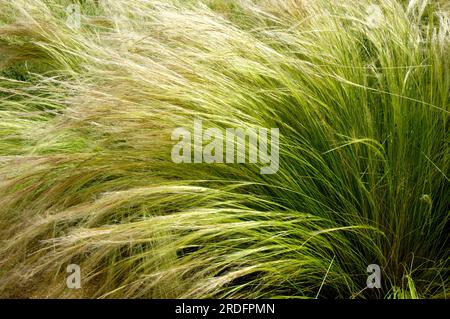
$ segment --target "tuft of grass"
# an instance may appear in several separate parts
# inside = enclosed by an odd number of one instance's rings
[[[437,1],[358,0],[190,1],[111,0],[79,1],[83,16],[80,30],[66,26],[66,0],[3,0],[0,15],[0,291],[2,297],[127,298],[447,298],[449,283],[449,173],[450,21],[448,8]],[[194,119],[202,119],[205,127],[276,127],[280,129],[280,168],[276,175],[260,175],[257,165],[174,164],[170,159],[172,130],[181,126],[191,128]],[[82,289],[72,291],[65,286],[67,264],[79,264],[82,271]],[[382,289],[366,289],[367,265],[379,264],[382,271]],[[376,4],[383,14],[375,26],[368,22],[369,6]]]

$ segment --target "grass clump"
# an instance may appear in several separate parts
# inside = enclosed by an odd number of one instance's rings
[[[72,1],[3,0],[0,15],[0,287],[2,297],[184,298],[446,298],[448,294],[449,149],[448,140],[450,77],[450,22],[447,8],[437,1],[356,0],[196,1],[105,0],[79,2],[83,16],[80,29],[67,27],[65,9]],[[207,127],[276,127],[280,129],[280,168],[276,175],[261,175],[256,165],[174,164],[170,158],[172,129],[190,126],[199,117]],[[79,264],[83,274],[82,289],[70,290],[65,287],[66,265]],[[366,289],[367,265],[378,264],[382,270],[382,289]],[[375,4],[379,14],[371,18]]]

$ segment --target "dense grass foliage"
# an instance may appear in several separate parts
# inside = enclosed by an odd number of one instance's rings
[[[66,0],[1,0],[0,9],[0,295],[4,297],[110,297],[177,298],[181,297],[378,298],[443,298],[449,295],[449,186],[450,24],[448,6],[437,1],[299,0],[132,0],[80,1],[82,17],[80,29],[67,27]],[[254,164],[174,164],[171,159],[171,132],[178,127],[192,127],[193,119],[202,119],[204,127],[263,127],[280,129],[280,170],[274,175],[262,175]],[[82,289],[71,290],[66,287],[66,266],[79,263],[82,271]],[[366,289],[367,265],[378,264],[382,270],[382,289]],[[383,14],[374,22],[370,20],[370,6],[377,5]]]

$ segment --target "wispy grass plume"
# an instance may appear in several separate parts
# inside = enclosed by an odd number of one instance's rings
[[[74,2],[66,0],[5,0],[0,6],[0,295],[4,297],[171,298],[446,298],[449,286],[449,206],[450,20],[448,6],[438,1],[360,0],[198,0],[182,1],[120,0],[80,1],[80,28],[68,27],[66,8]],[[193,120],[202,118],[204,126],[222,129],[233,127],[275,127],[280,129],[280,169],[275,175],[261,175],[256,164],[174,164],[171,159],[171,132],[178,127],[192,127]],[[72,291],[66,287],[66,265],[75,263],[82,268],[82,289]],[[382,271],[382,289],[366,288],[367,265],[379,264]]]

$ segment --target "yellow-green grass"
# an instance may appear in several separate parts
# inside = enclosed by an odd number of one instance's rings
[[[449,290],[449,164],[450,22],[447,8],[438,1],[352,0],[208,0],[174,1],[126,0],[81,1],[81,29],[67,27],[65,9],[72,1],[54,0],[7,0],[0,3],[0,295],[4,297],[242,298],[446,298]],[[261,175],[256,164],[174,164],[171,159],[171,131],[178,127],[192,127],[193,119],[201,119],[207,127],[278,127],[281,135],[279,172],[273,175]],[[66,288],[66,266],[79,263],[82,271],[82,289],[73,290]],[[378,264],[382,270],[382,289],[366,288],[367,265]],[[373,5],[377,5],[383,14],[374,26],[368,19]]]

